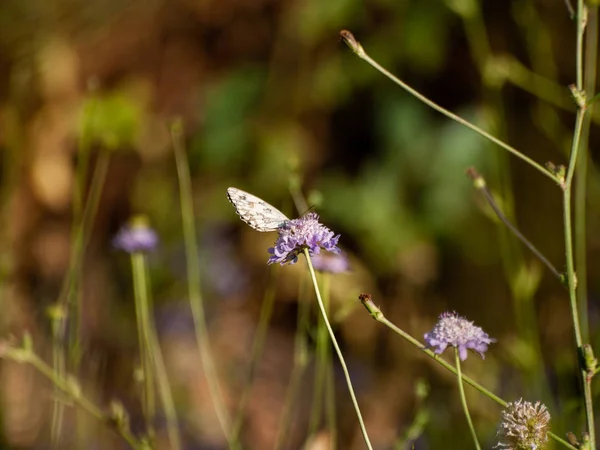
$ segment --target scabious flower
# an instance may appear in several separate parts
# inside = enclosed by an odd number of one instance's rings
[[[539,402],[533,403],[519,399],[518,401],[509,403],[505,409],[501,412],[501,422],[498,429],[499,443],[493,448],[499,448],[507,450],[542,450],[548,440],[549,425],[551,417],[545,406]]]
[[[349,259],[345,253],[333,254],[328,254],[322,253],[311,258],[314,269],[319,272],[337,274],[347,272],[350,268]]]
[[[489,344],[496,341],[488,336],[488,334],[468,320],[460,316],[455,312],[446,312],[441,314],[433,330],[425,334],[424,337],[428,347],[435,348],[435,353],[440,354],[450,345],[458,348],[460,360],[463,361],[467,358],[467,350],[470,349],[476,351],[484,358],[484,354],[487,350]]]
[[[158,245],[158,235],[149,225],[147,220],[143,217],[136,217],[127,224],[122,227],[114,238],[112,243],[115,247],[128,253],[147,252],[152,250]]]
[[[319,216],[315,213],[309,213],[299,218],[287,221],[280,227],[278,237],[274,247],[267,249],[272,256],[267,260],[267,264],[279,263],[283,265],[287,263],[293,264],[297,262],[298,256],[304,249],[308,249],[311,256],[320,254],[321,248],[336,254],[341,253],[337,245],[340,235],[335,236],[333,232],[323,225],[318,222]]]

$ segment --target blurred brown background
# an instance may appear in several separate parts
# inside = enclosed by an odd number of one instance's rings
[[[296,215],[288,187],[299,186],[351,257],[352,271],[330,279],[336,330],[348,363],[375,448],[466,448],[470,443],[453,376],[368,316],[357,300],[359,292],[369,292],[389,319],[420,340],[444,310],[457,310],[497,339],[484,361],[471,354],[463,370],[506,400],[543,400],[553,414],[553,430],[560,435],[583,430],[568,294],[558,281],[498,222],[463,171],[473,165],[481,172],[505,212],[561,272],[564,268],[561,190],[538,172],[477,135],[431,111],[351,53],[339,38],[340,29],[350,29],[374,59],[430,98],[510,143],[540,163],[565,164],[572,136],[575,109],[566,86],[575,80],[575,26],[563,1],[391,0],[203,0],[142,1],[3,0],[0,4],[1,279],[2,335],[19,337],[29,330],[38,353],[51,363],[51,320],[46,311],[58,300],[73,252],[73,224],[80,216],[99,162],[110,160],[83,260],[78,266],[78,296],[82,305],[79,379],[85,392],[102,406],[117,398],[131,413],[133,430],[140,429],[139,390],[134,379],[137,346],[130,269],[127,257],[115,251],[110,240],[132,213],[146,213],[162,239],[159,248],[149,256],[156,318],[187,449],[226,449],[200,366],[188,304],[178,185],[169,127],[173,119],[183,119],[193,187],[203,285],[212,347],[229,408],[233,414],[247,378],[251,349],[267,287],[276,286],[274,312],[251,390],[242,433],[245,448],[270,449],[274,446],[293,368],[297,310],[302,301],[315,302],[311,290],[299,301],[299,287],[306,284],[306,264],[268,268],[265,263],[275,235],[256,233],[239,221],[224,192],[231,185],[260,196],[291,216]],[[2,362],[1,448],[48,449],[53,393],[51,386],[26,365]],[[597,338],[599,180],[593,160],[599,116],[594,114],[590,137],[589,183],[586,189],[588,274],[578,273],[584,298],[589,298],[591,343]],[[291,407],[291,424],[284,448],[327,448],[327,426],[317,440],[306,443],[314,369],[314,340],[308,336],[308,362],[301,374],[300,393]],[[364,448],[341,372],[336,364],[338,448]],[[500,408],[490,400],[468,388],[471,412],[485,448],[492,446]],[[84,422],[89,449],[125,448],[122,441],[90,418]],[[66,406],[62,448],[74,448],[76,410]],[[416,386],[429,385],[429,395],[420,399]]]

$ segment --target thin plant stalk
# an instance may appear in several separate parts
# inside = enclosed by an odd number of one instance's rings
[[[474,443],[476,449],[481,450],[481,447],[479,443],[473,423],[470,415],[464,390],[462,375],[461,370],[461,363],[459,355],[459,351],[457,347],[455,347],[455,365],[457,373],[458,384],[459,390],[459,394],[461,402],[467,421]]]
[[[1,357],[4,359],[11,360],[16,362],[29,364],[52,383],[60,392],[68,397],[77,407],[86,412],[103,424],[111,424],[109,428],[123,438],[133,450],[148,450],[148,446],[142,442],[138,440],[125,423],[115,423],[114,418],[108,415],[99,407],[86,397],[84,396],[79,387],[74,381],[64,376],[58,376],[54,368],[45,363],[41,358],[30,349],[24,348],[12,348],[4,348]]]
[[[573,236],[571,210],[572,197],[571,192],[573,179],[576,167],[587,108],[586,94],[583,90],[583,43],[587,18],[587,10],[584,0],[577,0],[576,67],[576,85],[573,92],[578,108],[567,174],[563,186],[563,204],[566,262],[572,320],[578,352],[578,360],[584,393],[584,397],[587,425],[587,430],[589,434],[590,446],[592,450],[596,448],[594,411],[593,406],[593,398],[583,355],[583,340],[581,330],[581,323],[577,301],[577,290],[573,250]]]
[[[509,153],[505,152],[493,152],[494,160],[490,168],[495,186],[499,189],[502,200],[502,211],[498,206],[482,178],[482,193],[497,216],[507,227],[497,227],[503,271],[509,283],[516,323],[521,337],[529,343],[533,349],[525,376],[530,385],[536,386],[536,391],[550,392],[549,384],[541,357],[541,346],[534,302],[534,290],[522,288],[521,275],[527,264],[521,246],[510,234],[517,238],[545,264],[554,275],[562,282],[561,275],[541,252],[512,224],[515,220],[515,198],[511,181]],[[507,117],[506,106],[502,93],[502,84],[488,76],[491,61],[495,59],[481,6],[474,3],[474,7],[461,10],[465,31],[473,59],[479,71],[483,87],[482,91],[484,117],[490,133],[504,141],[507,137],[505,122]],[[531,61],[535,65],[535,57]]]
[[[537,170],[557,183],[560,181],[555,174],[548,170],[542,165],[536,162],[518,150],[466,120],[442,107],[412,88],[380,65],[368,55],[364,49],[349,30],[342,30],[340,34],[342,38],[355,54],[392,81],[422,102],[436,111],[468,128],[506,150],[527,163]]]
[[[398,327],[387,319],[381,310],[369,298],[365,298],[369,295],[364,293],[361,297],[361,301],[373,319],[381,323],[389,328],[401,337],[416,347],[443,367],[458,376],[458,370],[452,365],[444,360],[437,354],[422,343]],[[478,391],[497,403],[503,407],[507,407],[508,403],[466,375],[461,373],[460,378],[466,383],[470,385]],[[555,441],[560,443],[571,450],[576,450],[576,448],[563,439],[551,432],[547,434]]]
[[[468,175],[474,182],[474,187],[480,191],[500,221],[533,253],[550,271],[558,280],[562,282],[562,276],[560,273],[548,259],[516,228],[506,216],[497,204],[487,185],[485,180],[473,167],[467,170]]]
[[[144,381],[147,393],[153,395],[153,381],[156,380],[162,405],[165,415],[171,450],[181,450],[181,440],[176,411],[165,365],[157,335],[153,317],[151,313],[151,299],[149,293],[147,278],[147,267],[144,253],[134,253],[131,255],[136,303],[139,303],[139,311],[142,317],[141,326],[145,346],[144,350],[146,354],[145,360],[149,363],[146,368],[152,376],[146,383],[146,375]]]
[[[333,360],[328,356],[329,365],[328,363],[327,378],[327,419],[329,428],[330,442],[330,448],[334,450],[337,448],[337,431],[336,408],[336,391],[335,374]],[[328,355],[330,355],[331,351],[328,351]]]
[[[79,272],[83,261],[83,257],[91,234],[93,222],[96,216],[97,211],[110,163],[110,150],[101,150],[98,156],[90,186],[90,190],[80,223],[73,231],[73,244],[68,272],[61,289],[58,302],[61,307],[68,308],[72,306],[72,298],[77,286],[77,275]],[[81,357],[80,352],[76,350],[79,343],[78,337],[79,317],[73,317],[74,322],[77,326],[74,331],[70,336],[69,347],[70,351],[69,355],[73,365],[77,364],[77,360]],[[71,318],[71,314],[68,310],[62,325],[63,333],[66,333],[66,326],[67,320]],[[74,305],[74,311],[80,313],[79,306]]]
[[[504,142],[506,139],[506,130],[504,124],[506,117],[506,109],[501,92],[501,85],[493,81],[486,75],[489,70],[489,65],[492,54],[491,45],[486,26],[480,6],[474,4],[474,8],[470,8],[468,12],[459,13],[462,18],[470,52],[481,77],[483,86],[483,102],[484,120],[492,133]],[[519,305],[518,316],[522,317],[525,309],[532,309],[531,295],[523,299],[522,291],[517,288],[518,282],[516,282],[518,270],[524,265],[523,256],[520,248],[505,228],[499,227],[497,231],[499,236],[499,245],[504,272],[509,282],[514,302]],[[509,217],[514,217],[514,197],[511,185],[508,154],[503,152],[493,152],[494,159],[492,166],[495,182],[501,192],[504,209]],[[539,367],[539,362],[535,365]]]
[[[63,315],[66,314],[63,308],[57,307],[52,309],[51,313],[52,343],[52,366],[55,372],[56,376],[64,376],[66,373],[66,365],[63,346],[62,331]],[[58,449],[64,416],[64,404],[60,401],[58,393],[59,389],[56,385],[53,390],[55,390],[54,397],[52,415],[50,439],[53,447]]]
[[[153,352],[153,362],[155,366],[157,384],[166,419],[167,431],[172,450],[178,450],[182,448],[181,438],[180,434],[176,409],[161,349],[156,333],[152,333],[151,340]]]
[[[171,127],[171,134],[178,174],[183,231],[185,245],[189,300],[193,318],[197,343],[199,347],[201,361],[217,417],[222,430],[230,448],[236,448],[240,445],[231,439],[231,428],[229,414],[225,405],[221,391],[210,345],[200,281],[200,269],[197,254],[198,247],[192,195],[191,179],[187,157],[183,143],[183,130],[181,121],[177,121]]]
[[[327,421],[329,429],[330,443],[330,449],[337,449],[336,411],[335,396],[336,386],[334,376],[334,364],[331,352],[331,347],[327,342],[323,358],[325,362],[325,375],[326,391],[325,395],[326,407]],[[330,313],[330,301],[331,291],[330,287],[331,281],[331,276],[326,273],[323,277],[323,300],[328,317]],[[324,327],[324,321],[322,321]]]
[[[72,236],[72,246],[68,271],[61,288],[54,313],[58,322],[53,325],[53,366],[58,376],[65,376],[67,368],[67,360],[66,353],[73,369],[77,372],[81,352],[78,348],[80,331],[81,299],[73,300],[81,274],[83,258],[91,230],[91,226],[95,217],[106,177],[110,161],[110,155],[108,151],[101,151],[98,158],[91,183],[89,195],[79,223],[73,225]],[[64,413],[64,405],[59,401],[55,399],[53,407],[51,427],[51,441],[54,445],[58,444]],[[72,319],[73,325],[70,333],[68,329],[69,319]],[[63,348],[66,342],[67,348]]]
[[[534,371],[528,371],[528,378],[537,390],[542,390],[549,395],[549,386],[545,373],[542,369],[542,364],[537,355],[541,355],[541,344],[538,337],[534,306],[532,302],[532,293],[523,293],[522,289],[513,289],[513,296],[515,300],[515,310],[517,314],[517,323],[519,327],[519,334],[535,348],[530,359],[531,366],[538,369]],[[566,288],[565,278],[542,252],[530,242],[508,218],[499,207],[488,187],[486,181],[474,168],[467,169],[467,175],[474,181],[474,187],[480,191],[490,207],[502,224],[520,240],[550,271],[554,275],[564,288]],[[521,260],[518,264],[524,264]]]
[[[90,201],[86,202],[85,193],[91,159],[92,137],[84,126],[78,140],[78,153],[73,200],[72,239],[76,247],[81,247],[75,249],[81,260],[84,254],[86,244],[90,235],[92,223],[97,211],[99,200],[108,170],[110,159],[108,150],[101,150],[97,159],[90,190]],[[81,285],[71,285],[69,295],[73,296],[77,290],[77,297],[69,302],[71,306],[68,312],[72,324],[71,333],[69,333],[69,345],[68,350],[69,368],[74,374],[78,374],[81,355],[81,328],[82,310]],[[92,97],[87,108],[84,112],[84,117],[93,118],[96,107],[96,99]],[[83,264],[79,261],[74,268],[75,272],[73,278],[78,281],[82,279],[83,273]],[[91,203],[91,219],[86,218],[87,205]],[[80,237],[77,229],[80,223],[82,227],[82,232]]]
[[[587,273],[587,246],[586,223],[587,191],[588,162],[589,158],[589,141],[590,125],[593,115],[593,104],[588,102],[587,110],[583,120],[581,146],[583,154],[578,161],[576,184],[575,213],[576,220],[575,227],[575,254],[578,279],[579,283],[578,298],[579,309],[582,320],[582,336],[587,343],[589,339],[588,304]],[[588,19],[586,29],[586,45],[584,81],[586,92],[592,93],[596,91],[596,79],[597,71],[599,22],[598,11],[598,5],[590,5],[588,7]],[[592,398],[592,389],[591,384],[595,373],[589,374],[590,368],[588,368],[588,373],[584,380],[584,390],[586,398]],[[593,413],[593,405],[587,405],[588,427],[595,428],[595,421],[593,417],[589,419],[589,412]]]
[[[91,159],[92,141],[92,135],[84,124],[79,135],[77,148],[78,154],[73,197],[73,215],[71,231],[74,250],[72,257],[73,266],[68,270],[74,270],[70,277],[70,283],[68,296],[73,297],[77,290],[77,297],[73,300],[66,300],[70,310],[66,312],[72,324],[69,336],[68,352],[69,368],[74,374],[78,374],[81,355],[81,321],[82,309],[81,286],[77,282],[82,279],[83,271],[83,257],[97,210],[101,193],[107,176],[110,159],[110,150],[102,149],[98,154],[90,187],[89,200],[85,196]],[[93,120],[98,100],[92,95],[90,100],[83,112],[83,117],[88,120]]]
[[[588,146],[591,121],[593,120],[593,102],[588,102],[587,111],[584,119],[580,146],[583,154],[578,158],[576,170],[577,176],[575,180],[575,255],[578,283],[578,303],[580,312],[582,336],[585,342],[589,339],[589,334],[587,314],[588,309],[587,268],[587,234],[586,229],[587,187],[589,152]],[[588,16],[586,30],[584,81],[585,92],[590,93],[596,92],[596,78],[597,74],[599,22],[597,5],[587,4]]]
[[[154,370],[150,353],[152,344],[149,329],[149,315],[146,311],[148,308],[145,278],[144,257],[142,253],[132,253],[131,259],[134,289],[135,305],[139,351],[141,364],[142,378],[142,405],[147,433],[150,440],[154,440],[155,432],[156,404],[154,394]]]
[[[591,389],[587,380],[587,371],[582,358],[583,342],[580,325],[579,310],[577,303],[577,283],[575,274],[573,248],[573,240],[571,202],[572,183],[579,149],[579,139],[581,135],[585,105],[577,112],[574,136],[568,170],[563,189],[563,216],[565,240],[566,265],[571,313],[576,343],[579,354],[578,360],[580,373],[584,389],[584,396],[587,425],[590,438],[591,448],[595,448],[594,414],[593,409],[593,401],[591,393]]]
[[[317,432],[321,418],[323,406],[323,400],[328,398],[325,394],[327,389],[327,378],[329,366],[329,344],[327,330],[323,318],[317,322],[316,343],[316,356],[314,389],[312,405],[308,430],[308,437],[313,436]],[[323,284],[323,292],[322,296],[326,314],[329,314],[329,281],[326,273],[321,279]]]
[[[325,387],[327,368],[327,330],[322,319],[317,323],[316,340],[315,376],[313,397],[308,430],[308,436],[313,436],[317,432],[321,418],[323,403],[323,395]],[[325,298],[325,294],[322,296]]]
[[[590,384],[588,382],[588,375],[583,356],[583,340],[581,330],[581,323],[577,301],[577,282],[575,273],[573,247],[573,235],[571,210],[572,194],[572,184],[576,168],[587,105],[586,95],[583,89],[583,42],[585,30],[586,14],[586,7],[583,0],[578,0],[577,7],[576,66],[576,85],[573,91],[578,108],[575,125],[570,157],[565,180],[563,184],[563,211],[566,261],[569,295],[573,325],[578,353],[578,360],[583,389],[587,424],[587,430],[589,434],[591,448],[595,448],[595,431],[593,401]]]
[[[279,424],[274,450],[278,450],[283,447],[289,426],[293,406],[301,385],[300,383],[308,362],[308,345],[306,335],[306,330],[308,327],[310,311],[310,304],[306,294],[306,284],[303,279],[299,287],[297,319],[298,323],[296,329],[294,347],[294,362],[290,379],[285,396],[284,405]]]
[[[337,445],[336,416],[335,393],[336,385],[335,385],[333,361],[331,357],[331,347],[328,342],[327,337],[327,329],[323,320],[319,320],[317,328],[317,366],[315,380],[315,393],[313,403],[313,410],[311,414],[311,421],[309,424],[308,433],[309,439],[316,432],[316,428],[320,420],[320,404],[322,396],[322,390],[325,389],[325,404],[327,420],[329,430],[330,448],[335,449]],[[290,180],[290,191],[297,211],[300,215],[309,210],[309,206],[300,188],[300,179],[296,176]],[[323,301],[327,315],[329,316],[330,283],[331,277],[326,272],[322,278],[322,283]]]
[[[85,204],[85,195],[91,157],[91,150],[92,136],[83,128],[78,140],[78,159],[75,177],[73,200],[72,237],[76,237],[75,232],[78,224],[82,222]],[[83,277],[84,265],[79,263],[75,277],[79,281],[75,289],[75,298],[71,301],[72,307],[71,318],[72,324],[68,350],[69,370],[74,374],[78,376],[82,350],[81,345],[81,330],[83,302],[81,281]],[[81,450],[86,447],[85,438],[86,432],[83,421],[76,415],[74,416],[77,442],[77,448]],[[92,98],[84,116],[92,117],[97,102]]]
[[[231,440],[238,443],[243,423],[244,415],[258,364],[262,354],[274,308],[276,281],[276,277],[272,276],[263,298],[260,315],[255,337],[252,345],[249,368],[246,382],[241,395],[236,415],[231,434]]]
[[[372,446],[364,422],[352,384],[349,372],[346,365],[345,360],[336,339],[328,319],[327,315],[321,296],[317,280],[308,249],[304,249],[304,253],[314,287],[317,300],[322,316],[339,359],[344,373],[351,398],[360,427],[363,438],[368,449],[372,450]]]

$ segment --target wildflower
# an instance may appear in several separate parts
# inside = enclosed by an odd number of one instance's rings
[[[349,270],[350,266],[348,258],[345,253],[341,253],[337,254],[322,254],[316,255],[311,258],[314,269],[320,272],[336,274],[347,272]]]
[[[501,412],[501,422],[497,433],[499,437],[499,443],[493,448],[501,448],[507,450],[538,450],[542,449],[548,440],[549,424],[551,417],[545,406],[541,402],[532,403],[519,399],[518,401],[509,403],[505,409]]]
[[[121,228],[113,240],[113,245],[117,248],[129,253],[146,252],[153,250],[158,245],[158,235],[149,225],[147,219],[144,217],[137,217],[133,219],[126,225]]]
[[[481,328],[476,326],[471,322],[454,312],[446,312],[441,314],[438,321],[431,332],[425,334],[424,337],[426,342],[429,347],[435,348],[435,353],[440,354],[450,345],[458,348],[461,361],[467,359],[467,349],[474,350],[484,358],[484,354],[487,350],[489,344],[497,341],[491,338]]]
[[[299,218],[287,221],[280,226],[277,240],[274,246],[268,249],[271,256],[266,264],[280,263],[282,266],[286,263],[293,263],[297,262],[298,256],[304,249],[308,249],[311,256],[320,254],[321,248],[336,254],[341,253],[337,245],[340,235],[334,236],[334,233],[318,221],[319,216],[315,213],[309,213]]]

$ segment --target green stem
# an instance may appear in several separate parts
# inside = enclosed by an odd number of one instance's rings
[[[588,101],[587,111],[583,123],[582,137],[580,146],[582,154],[578,159],[576,171],[577,175],[575,182],[575,254],[578,282],[578,302],[580,314],[582,319],[581,328],[584,341],[589,340],[588,317],[587,252],[587,233],[586,229],[587,221],[587,186],[589,151],[589,139],[590,127],[593,116],[593,104]],[[588,22],[586,28],[584,87],[587,93],[593,93],[596,89],[596,83],[598,52],[598,6],[588,5]]]
[[[63,308],[57,307],[53,309],[52,316],[52,362],[53,368],[57,376],[64,376],[66,373],[66,368],[63,344],[64,340],[62,338],[61,328],[63,317],[66,313]],[[55,396],[53,406],[51,428],[51,443],[54,448],[58,448],[59,444],[64,415],[64,404],[60,401],[58,393],[59,388],[55,385]]]
[[[178,174],[180,194],[181,213],[186,255],[189,300],[192,312],[197,343],[199,347],[201,360],[212,400],[219,423],[230,448],[239,448],[239,443],[232,439],[229,415],[224,403],[210,345],[206,322],[200,279],[200,269],[197,254],[198,247],[195,224],[191,182],[187,157],[183,143],[183,130],[181,121],[176,121],[171,128],[171,133]]]
[[[583,118],[585,114],[585,105],[577,112],[574,136],[568,170],[563,189],[563,211],[567,276],[571,313],[578,354],[579,369],[584,389],[584,395],[586,415],[588,430],[590,437],[591,448],[595,448],[594,414],[593,409],[593,402],[591,391],[587,386],[587,373],[583,357],[583,342],[580,325],[579,310],[577,302],[577,283],[574,266],[573,245],[572,219],[571,214],[571,201],[572,183],[578,155],[580,137],[582,132]]]
[[[330,449],[337,449],[337,436],[336,413],[336,390],[335,375],[333,361],[331,358],[331,353],[328,349],[328,361],[329,361],[327,373],[327,416],[330,438]]]
[[[143,318],[147,356],[152,369],[151,372],[155,375],[167,424],[167,432],[172,450],[177,450],[181,449],[181,440],[175,406],[161,349],[157,334],[153,317],[151,313],[152,309],[147,280],[147,266],[144,254],[135,252],[132,256],[132,261],[134,266],[133,277],[137,292],[136,297],[140,297],[140,307]],[[152,389],[153,385],[148,387]]]
[[[326,393],[325,398],[327,419],[329,428],[330,442],[330,448],[335,450],[337,441],[336,422],[335,387],[334,372],[334,367],[331,352],[331,347],[326,341],[326,328],[323,326],[325,338],[325,349],[323,357],[324,362]],[[325,273],[322,278],[323,282],[323,299],[326,312],[329,317],[330,314],[330,301],[331,291],[330,286],[331,278],[330,274]],[[324,321],[322,321],[324,326]]]
[[[461,363],[459,355],[459,351],[457,347],[455,347],[455,362],[457,374],[459,393],[463,410],[465,414],[467,421],[474,442],[476,450],[481,450],[481,449],[471,417],[469,411],[464,390],[461,369]]]
[[[381,310],[369,299],[360,298],[363,304],[374,320],[379,322],[386,326],[434,360],[449,371],[458,376],[458,372],[456,368],[444,360],[438,355],[419,341],[395,325],[386,318]],[[500,405],[506,407],[508,403],[469,377],[461,373],[460,376],[462,380],[486,396]],[[577,450],[576,448],[555,434],[550,432],[547,434],[554,440],[562,444],[566,447],[572,450]]]
[[[61,288],[57,302],[56,312],[58,319],[53,331],[53,365],[58,376],[64,376],[67,369],[67,353],[71,368],[77,373],[81,353],[80,344],[80,329],[81,299],[73,300],[81,274],[83,258],[91,230],[91,226],[96,215],[100,198],[108,170],[110,156],[108,151],[101,151],[95,169],[91,184],[89,196],[79,223],[73,226],[72,235],[72,246],[68,271]],[[53,408],[51,430],[51,440],[54,445],[58,443],[64,412],[64,405],[56,399]],[[73,325],[71,330],[68,329],[69,319],[72,319]],[[62,348],[66,343],[67,349]]]
[[[340,34],[342,38],[355,54],[392,81],[422,102],[436,111],[468,128],[506,150],[527,163],[546,176],[556,182],[560,181],[553,173],[518,150],[471,123],[459,116],[451,112],[432,101],[408,85],[381,66],[367,54],[363,48],[349,31],[343,30]]]
[[[362,416],[353,388],[349,372],[346,365],[345,360],[336,339],[328,319],[326,311],[320,293],[317,280],[308,249],[304,249],[304,254],[305,254],[309,270],[314,287],[317,300],[322,316],[339,359],[344,373],[350,394],[365,443],[368,449],[372,450],[372,447]]]
[[[110,163],[110,150],[102,150],[98,157],[91,182],[89,195],[82,215],[80,225],[73,230],[73,243],[68,274],[63,284],[59,298],[59,305],[67,309],[61,325],[62,333],[66,335],[67,319],[72,318],[74,322],[73,333],[69,334],[69,356],[71,364],[76,367],[82,354],[78,347],[80,343],[79,336],[81,306],[72,300],[74,294],[77,287],[78,276],[82,266],[84,253],[91,234],[93,222],[95,219],[105,181],[107,176]]]
[[[577,24],[576,47],[576,85],[579,90],[583,89],[583,44],[585,29],[587,12],[584,0],[577,0]]]
[[[156,372],[157,383],[161,400],[165,414],[167,427],[167,431],[171,445],[171,449],[177,450],[182,448],[181,440],[176,409],[169,381],[166,367],[164,361],[161,348],[155,331],[153,328],[151,339],[152,357]]]
[[[73,197],[72,240],[74,240],[78,224],[82,222],[85,204],[85,196],[90,162],[91,150],[91,136],[83,129],[79,135],[78,144],[78,161],[75,176],[75,183]],[[81,349],[81,341],[82,305],[83,301],[81,284],[79,283],[76,290],[76,298],[72,302],[73,306],[70,315],[72,319],[72,332],[70,333],[69,354],[70,370],[77,376],[79,372]],[[85,438],[86,433],[84,421],[83,423],[76,414],[74,418],[76,431],[77,443],[77,449],[82,450],[86,447]],[[96,101],[92,97],[88,108],[84,112],[84,116],[91,117],[95,108]],[[82,263],[77,267],[76,280],[82,280],[84,267]]]
[[[327,360],[328,348],[327,329],[322,319],[317,323],[316,342],[315,376],[313,397],[308,430],[308,436],[311,437],[317,432],[320,423],[324,397],[323,393],[326,388]],[[327,303],[327,294],[324,287],[323,298],[326,314],[328,310]]]
[[[562,85],[557,83],[552,80],[540,75],[524,65],[519,60],[514,57],[508,57],[506,63],[508,67],[507,76],[507,80],[514,85],[549,104],[570,112],[575,112],[576,108],[574,106],[571,98]]]
[[[90,400],[84,396],[76,384],[65,377],[57,376],[55,370],[41,359],[32,350],[8,348],[2,355],[2,358],[11,360],[22,363],[28,363],[46,378],[57,388],[71,400],[75,405],[95,418],[100,422],[109,425],[110,429],[120,435],[134,450],[148,450],[148,447],[138,440],[131,432],[128,427],[122,426],[115,426],[113,418],[108,415]]]
[[[565,236],[565,249],[570,302],[573,324],[578,352],[578,360],[580,373],[584,390],[584,397],[588,432],[591,448],[595,450],[595,425],[592,395],[583,353],[583,342],[577,300],[577,282],[575,272],[573,250],[573,237],[571,211],[571,191],[574,174],[576,168],[579,149],[587,107],[586,99],[577,101],[578,108],[569,164],[565,181],[563,187],[564,220]],[[586,97],[583,84],[583,42],[587,17],[587,11],[584,0],[577,0],[576,79],[576,95]]]
[[[321,415],[323,407],[323,400],[328,398],[324,395],[327,388],[327,378],[329,366],[329,346],[327,329],[324,320],[318,320],[316,338],[316,356],[314,389],[311,415],[308,430],[308,437],[313,436],[318,430],[319,425],[321,421]],[[326,314],[329,314],[329,287],[328,276],[322,277],[323,285],[323,294],[322,296]]]
[[[553,265],[512,223],[499,207],[490,191],[484,178],[479,174],[475,168],[471,168],[467,170],[467,174],[474,182],[474,187],[480,191],[498,218],[534,255],[538,257],[541,262],[546,266],[559,281],[562,281],[562,276],[558,270]]]
[[[139,350],[142,370],[142,379],[143,387],[142,404],[149,438],[153,440],[155,436],[154,424],[155,425],[156,410],[154,394],[154,373],[151,355],[151,341],[149,327],[149,319],[145,278],[144,257],[142,253],[133,253],[131,257],[134,291]]]

